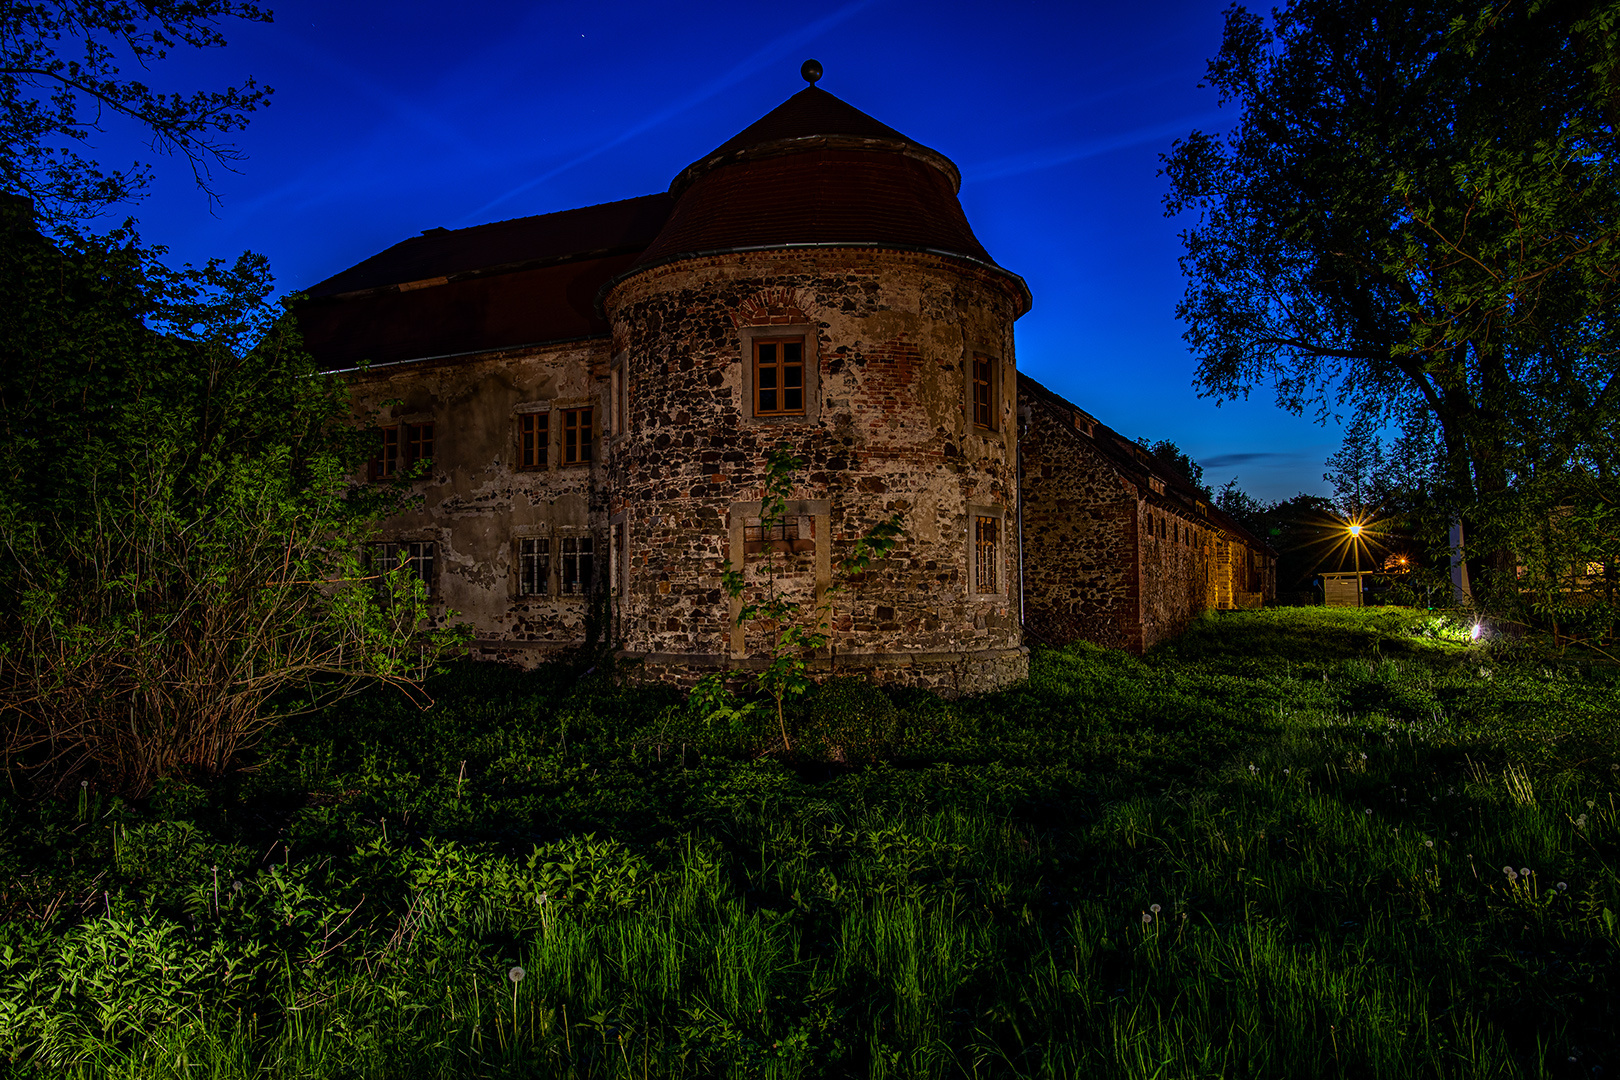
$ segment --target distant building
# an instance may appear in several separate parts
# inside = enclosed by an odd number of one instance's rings
[[[821,596],[849,545],[874,523],[899,510],[909,534],[882,566],[836,597],[833,646],[820,665],[959,693],[1005,685],[1027,672],[1026,635],[1057,643],[1081,637],[1138,651],[1179,630],[1204,607],[1254,606],[1269,593],[1266,549],[1130,444],[1015,370],[1013,322],[1031,306],[1024,280],[999,266],[976,240],[958,201],[959,173],[949,160],[812,85],[679,174],[665,194],[458,230],[429,229],[315,286],[300,315],[309,347],[328,369],[346,371],[364,420],[380,427],[377,478],[430,457],[420,508],[388,523],[386,557],[407,554],[442,603],[475,626],[479,654],[526,663],[583,639],[594,596],[610,600],[612,636],[655,677],[685,680],[705,670],[748,665],[759,650],[738,626],[719,577],[731,565],[756,580],[768,551],[789,571],[784,587],[808,601]],[[759,521],[764,452],[786,442],[808,461],[784,525],[770,532]],[[1020,519],[1020,428],[1024,428],[1025,510]]]

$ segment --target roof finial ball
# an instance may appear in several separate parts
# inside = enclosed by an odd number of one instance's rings
[[[814,59],[808,59],[801,65],[801,77],[812,86],[822,77],[823,68],[820,62]]]

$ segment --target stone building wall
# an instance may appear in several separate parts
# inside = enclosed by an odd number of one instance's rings
[[[1142,582],[1136,551],[1138,532],[1143,527],[1134,490],[1088,440],[1075,435],[1075,414],[1048,408],[1043,401],[1025,399],[1023,513],[1025,621],[1033,638],[1063,644],[1077,639],[1139,652],[1143,646],[1138,615]]]
[[[643,271],[613,286],[603,300],[614,329],[612,361],[625,367],[628,423],[612,450],[609,515],[626,544],[622,631],[626,652],[655,671],[740,666],[759,661],[759,642],[746,640],[732,626],[736,607],[721,590],[721,573],[741,560],[755,579],[760,555],[743,552],[744,529],[757,522],[767,450],[787,444],[806,462],[791,497],[798,536],[814,543],[798,556],[815,563],[779,585],[790,596],[813,607],[856,538],[893,513],[901,513],[907,535],[882,564],[837,596],[831,648],[821,664],[961,691],[1006,683],[1027,665],[1017,616],[1014,297],[1000,277],[964,262],[920,254],[853,248],[743,253],[683,260]],[[755,417],[751,405],[751,340],[799,331],[806,337],[807,405],[803,418]],[[975,351],[993,357],[997,374],[996,431],[976,432],[968,420],[967,367]],[[995,591],[978,590],[971,579],[970,517],[993,517],[998,523]]]
[[[608,361],[607,341],[597,341],[379,368],[348,375],[357,414],[367,426],[434,423],[432,472],[411,486],[420,501],[384,524],[379,540],[433,542],[434,566],[430,587],[437,601],[474,627],[479,653],[530,663],[552,650],[583,641],[589,600],[583,595],[559,595],[562,539],[590,537],[599,549],[606,507],[600,433],[596,434],[590,464],[564,465],[559,459],[560,409],[590,406],[599,417]],[[551,443],[546,468],[529,470],[517,468],[519,417],[526,412],[546,412]],[[524,537],[550,540],[550,578],[546,595],[522,595],[519,584],[518,545]]]
[[[1158,500],[1142,500],[1138,510],[1142,539],[1141,551],[1141,644],[1144,649],[1184,631],[1206,606],[1211,568],[1208,547],[1201,537],[1208,532],[1207,523],[1199,523],[1194,516]]]
[[[1273,558],[1257,544],[1250,546],[1219,521],[1194,489],[1157,468],[1147,453],[1028,379],[1021,390],[1026,627],[1033,638],[1057,645],[1080,639],[1139,653],[1182,632],[1204,609],[1259,605],[1264,599],[1265,568]]]

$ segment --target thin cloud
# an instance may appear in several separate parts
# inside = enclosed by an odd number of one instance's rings
[[[1207,112],[1196,116],[1138,128],[1128,131],[1060,146],[1044,148],[1027,153],[994,160],[964,169],[964,183],[994,180],[1020,175],[1102,155],[1117,150],[1185,135],[1196,128],[1216,126],[1222,118],[1218,112]]]
[[[690,110],[765,68],[875,4],[881,0],[857,0],[804,27],[776,39],[697,91],[652,114],[610,139],[556,167],[505,192],[465,215],[460,221],[482,221],[491,209],[564,173]]]
[[[1299,460],[1306,456],[1302,453],[1262,452],[1247,452],[1226,454],[1200,460],[1199,464],[1206,469],[1216,469],[1267,462],[1283,463]]]

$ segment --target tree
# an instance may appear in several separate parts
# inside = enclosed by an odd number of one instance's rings
[[[1175,443],[1169,440],[1160,440],[1150,444],[1147,438],[1143,437],[1137,440],[1160,464],[1182,478],[1204,495],[1206,500],[1213,498],[1213,493],[1204,480],[1204,469]]]
[[[271,13],[238,0],[41,0],[5,5],[0,18],[0,187],[33,200],[42,218],[55,225],[92,218],[110,206],[138,197],[150,182],[150,166],[138,163],[125,170],[108,172],[72,147],[88,147],[91,134],[103,132],[109,120],[144,129],[154,151],[185,158],[199,187],[212,196],[212,169],[232,166],[241,155],[224,137],[245,127],[251,114],[266,104],[272,91],[249,78],[238,87],[166,94],[121,74],[119,63],[135,62],[145,71],[180,45],[200,49],[223,47],[227,41],[218,26],[226,18],[268,23]]]
[[[1215,493],[1214,502],[1217,507],[1255,535],[1265,536],[1265,515],[1270,508],[1241,489],[1238,479],[1234,477]]]
[[[1322,475],[1334,488],[1337,509],[1344,517],[1357,521],[1367,519],[1381,503],[1380,480],[1385,470],[1385,457],[1376,417],[1363,412],[1346,428],[1341,448],[1326,460],[1329,471]]]
[[[389,494],[351,483],[366,452],[341,383],[318,373],[279,304],[269,302],[270,271],[257,256],[179,273],[165,270],[127,234],[49,244],[30,228],[19,198],[0,207],[0,745],[9,781],[49,791],[82,779],[138,796],[158,777],[180,773],[219,774],[281,714],[315,708],[369,680],[412,690],[456,635],[428,628],[423,584],[401,566],[367,571],[361,554],[377,520],[397,503]]]
[[[1615,256],[1620,200],[1615,171],[1620,5],[1552,2],[1414,5],[1382,1],[1292,0],[1269,24],[1239,6],[1228,9],[1223,47],[1208,68],[1208,82],[1242,110],[1226,141],[1196,131],[1165,157],[1167,213],[1199,215],[1183,233],[1188,288],[1180,308],[1204,393],[1231,399],[1269,381],[1282,407],[1327,416],[1336,405],[1383,418],[1418,407],[1435,417],[1446,449],[1443,499],[1491,532],[1495,569],[1511,573],[1506,506],[1524,475],[1584,465],[1612,428],[1620,353],[1615,314],[1620,285]]]

